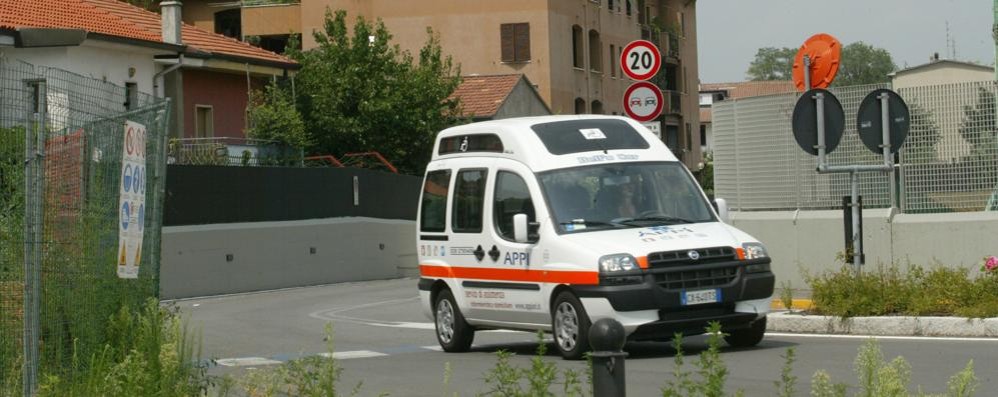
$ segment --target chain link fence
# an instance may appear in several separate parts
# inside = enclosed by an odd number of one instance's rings
[[[998,86],[994,81],[897,89],[908,105],[911,115],[911,131],[897,159],[897,169],[892,178],[887,173],[860,173],[860,190],[865,208],[899,207],[903,212],[924,213],[968,211],[998,210],[998,151],[995,98],[998,93]],[[713,104],[714,176],[716,196],[728,199],[732,208],[738,210],[809,210],[841,208],[842,197],[850,194],[849,174],[817,174],[815,157],[803,152],[794,139],[791,127],[792,112],[801,93],[790,93],[717,102]],[[882,162],[882,157],[871,152],[863,145],[856,131],[856,114],[861,101],[870,91],[889,85],[868,85],[834,88],[830,90],[841,102],[846,117],[844,134],[838,148],[828,156],[830,165],[874,165]]]
[[[115,85],[55,68],[37,66],[0,57],[0,311],[0,395],[31,394],[43,375],[73,376],[109,339],[106,323],[123,306],[135,307],[158,294],[160,230],[165,179],[166,129],[168,117],[168,102]],[[127,211],[144,230],[139,251],[134,253],[138,266],[137,279],[118,278],[121,257],[119,231]],[[136,204],[143,210],[123,211],[120,197],[127,184],[143,177],[145,202]],[[145,170],[141,176],[123,171],[125,147],[145,153]],[[126,145],[126,121],[146,126],[145,148]]]

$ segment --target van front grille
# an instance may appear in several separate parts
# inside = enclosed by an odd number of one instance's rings
[[[655,280],[661,287],[670,290],[685,290],[725,286],[735,281],[738,276],[738,266],[731,266],[709,269],[688,270],[680,271],[668,271],[655,274]]]
[[[702,248],[690,250],[685,250],[667,251],[652,253],[648,255],[649,268],[653,269],[680,266],[708,264],[731,261],[736,260],[736,254],[734,248],[730,247],[714,247],[710,248]],[[692,259],[690,253],[695,250],[697,259]]]

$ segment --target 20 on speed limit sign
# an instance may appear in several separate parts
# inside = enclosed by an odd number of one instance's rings
[[[650,79],[659,71],[661,64],[661,56],[657,46],[646,40],[637,40],[628,44],[621,54],[620,64],[624,73],[634,80],[643,81]]]
[[[655,85],[649,82],[641,81],[633,84],[625,91],[624,98],[624,108],[629,117],[637,121],[642,122],[650,121],[659,116],[663,109],[663,96],[661,90]]]

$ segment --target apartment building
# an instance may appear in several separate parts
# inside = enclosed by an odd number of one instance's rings
[[[345,10],[351,22],[358,16],[382,20],[402,49],[416,53],[426,40],[428,27],[438,34],[443,50],[461,65],[461,73],[485,75],[525,74],[554,114],[623,114],[623,92],[633,82],[622,74],[618,61],[623,47],[635,39],[646,39],[657,43],[663,55],[663,67],[654,80],[663,91],[666,102],[663,114],[659,119],[662,139],[691,169],[700,162],[696,19],[696,0],[515,0],[497,1],[475,0],[249,0],[230,2],[211,0],[184,0],[184,20],[198,27],[238,38],[271,50],[285,43],[289,34],[303,33],[302,45],[306,50],[316,45],[311,33],[322,28],[326,10]]]

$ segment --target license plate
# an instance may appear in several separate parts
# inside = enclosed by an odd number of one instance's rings
[[[721,291],[718,289],[712,289],[708,290],[684,291],[681,297],[681,302],[683,306],[713,303],[720,301],[721,295]]]

